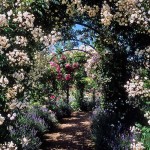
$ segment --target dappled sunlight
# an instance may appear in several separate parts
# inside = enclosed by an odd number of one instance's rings
[[[85,126],[89,126],[91,124],[88,122],[81,122],[81,124]]]
[[[43,150],[45,149],[49,149],[47,148],[50,147],[53,149],[69,149],[68,147],[70,147],[70,149],[75,149],[88,150],[93,150],[94,148],[94,144],[91,139],[90,126],[91,124],[89,119],[90,113],[80,112],[74,112],[71,118],[65,118],[63,119],[61,124],[59,124],[57,129],[54,132],[45,134],[45,144],[42,146],[44,147]],[[44,145],[46,144],[47,146]]]
[[[49,134],[45,134],[46,141],[48,141],[50,137],[53,141],[59,140],[58,139],[60,138],[61,134],[62,133],[56,132],[58,133],[53,133],[53,137],[52,135],[51,138]]]
[[[70,123],[72,124],[65,124],[65,125],[63,124],[59,127],[62,129],[66,129],[71,127],[72,128],[76,127],[76,124]]]

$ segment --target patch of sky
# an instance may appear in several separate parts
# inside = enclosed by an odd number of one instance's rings
[[[82,30],[83,28],[83,26],[81,25],[75,24],[77,25],[74,25],[73,29],[76,30]]]
[[[81,32],[85,27],[84,26],[77,24],[76,23],[73,27],[73,30],[76,31],[80,30]],[[87,46],[89,43],[89,47],[90,45],[93,46],[93,41],[89,38],[91,37],[86,37],[86,41],[88,41]],[[79,39],[78,43],[80,48],[81,45],[85,45],[85,43],[80,41],[80,39],[81,35],[77,35],[78,40]],[[84,39],[83,41],[85,41]]]
[[[93,46],[93,41],[90,40],[90,37],[86,37],[86,39],[80,40],[80,39],[82,35],[80,35],[80,34],[76,36],[77,40],[76,43],[78,44],[72,49],[75,49],[81,47],[82,45],[89,45],[90,47],[90,44],[92,48]],[[65,49],[63,44],[61,43],[63,42],[60,42],[56,43],[56,44],[49,47],[49,50],[53,52],[56,52],[56,49]],[[77,30],[82,31],[85,27],[84,26],[77,24],[76,24],[72,27],[74,31],[79,31]],[[70,44],[75,41],[70,40],[70,43],[69,41],[64,43],[68,44]],[[87,41],[87,44],[86,43]]]

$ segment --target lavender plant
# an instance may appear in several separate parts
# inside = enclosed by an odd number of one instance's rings
[[[30,126],[36,129],[38,132],[43,133],[48,130],[48,126],[45,121],[42,117],[43,116],[40,116],[34,108],[32,108],[24,112],[21,112],[23,113],[19,116],[17,121],[19,122],[17,123],[29,125]]]
[[[34,107],[34,109],[38,115],[39,116],[44,119],[44,120],[47,124],[48,129],[51,129],[57,125],[58,121],[54,112],[50,110],[47,110],[49,109],[45,107],[41,107],[37,106],[38,107]]]
[[[10,134],[10,135],[12,139],[17,145],[19,149],[26,150],[30,150],[28,149],[34,150],[39,149],[40,145],[41,145],[41,141],[39,137],[37,137],[37,132],[39,132],[32,127],[32,126],[18,122],[16,122],[15,126],[10,129],[9,128]]]
[[[98,107],[93,111],[92,122],[93,122],[92,127],[93,138],[95,142],[95,149],[97,150],[101,149],[106,150],[117,150],[121,149],[128,150],[130,149],[130,134],[129,130],[127,130],[123,124],[118,121],[117,115],[113,112],[106,110],[101,109],[103,108]]]

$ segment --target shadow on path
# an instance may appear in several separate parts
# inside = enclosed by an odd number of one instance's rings
[[[74,112],[73,114],[72,112],[71,118],[64,118],[62,121],[62,122],[54,132],[50,133],[44,135],[45,141],[43,144],[42,149],[43,150],[94,150],[94,144],[91,139],[91,135],[90,128],[91,123],[89,118],[91,114],[90,113],[82,112]]]

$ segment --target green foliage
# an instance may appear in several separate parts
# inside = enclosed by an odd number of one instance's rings
[[[58,109],[57,107],[56,113],[56,115],[58,111],[59,112],[61,112],[61,114],[57,115],[58,117],[59,118],[66,117],[70,117],[71,113],[71,109],[70,105],[63,101],[64,100],[59,100],[57,103]]]
[[[87,99],[83,99],[80,103],[80,109],[83,111],[92,111],[95,106],[95,100],[94,102],[91,98],[91,100]]]
[[[74,100],[70,102],[70,105],[74,112],[75,111],[79,111],[80,109],[80,105],[78,101],[76,100]]]
[[[146,150],[149,150],[150,148],[150,127],[148,126],[143,126],[139,124],[136,124],[136,126],[139,130],[140,129],[141,132],[140,139],[139,139],[143,144]]]

